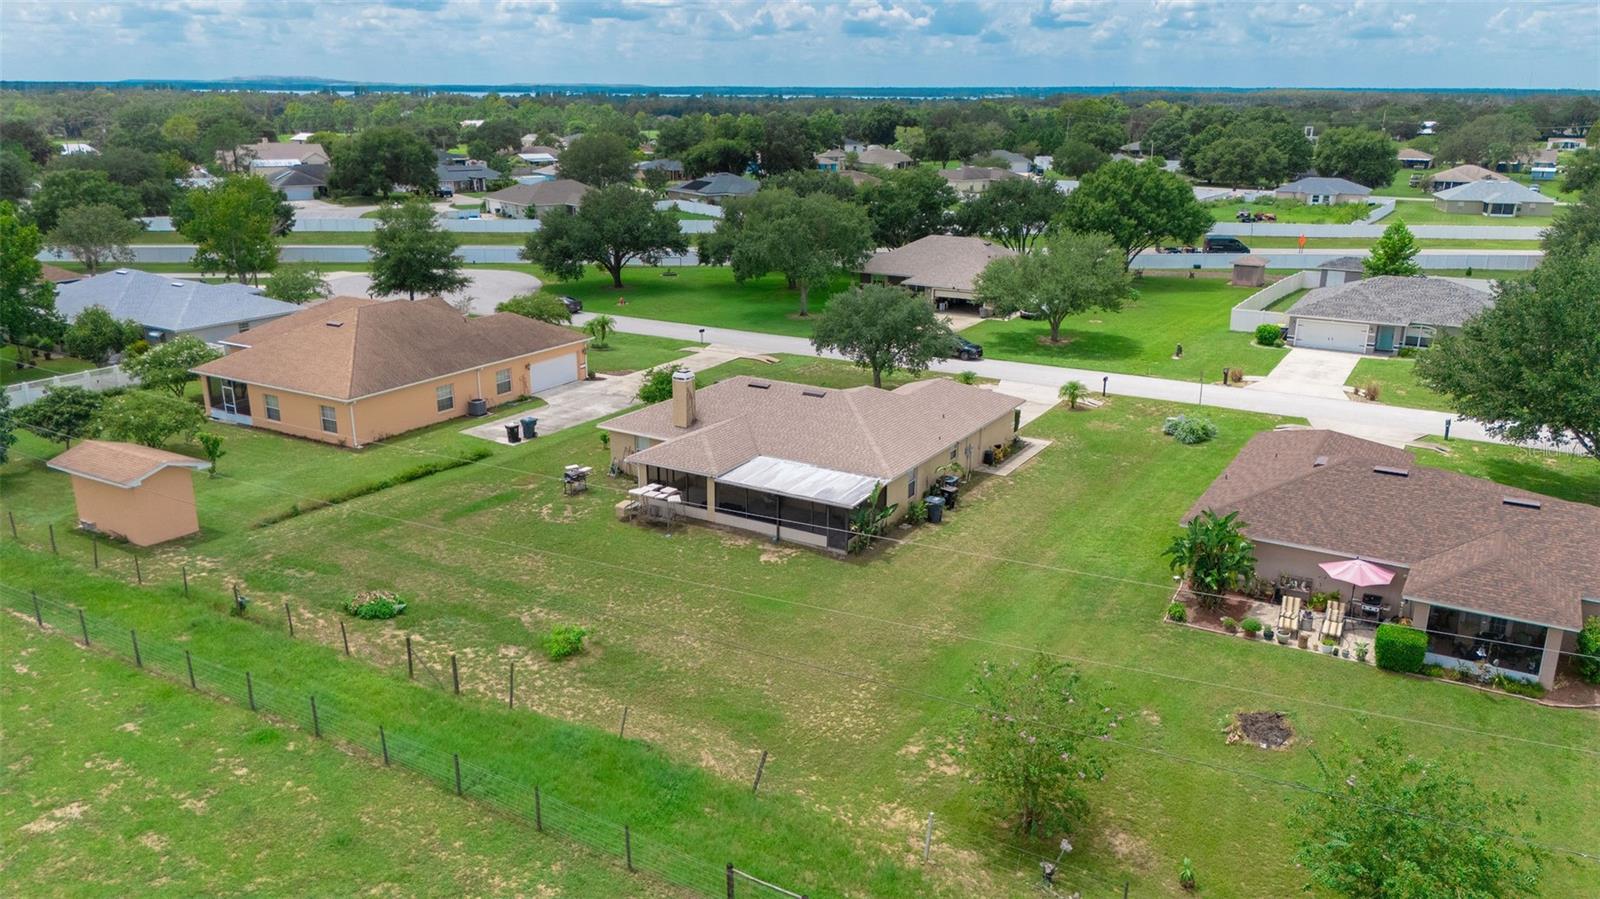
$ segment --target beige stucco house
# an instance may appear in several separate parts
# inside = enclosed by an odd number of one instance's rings
[[[1366,202],[1372,193],[1371,188],[1342,178],[1328,177],[1307,177],[1281,185],[1275,189],[1274,196],[1279,199],[1293,200],[1309,205],[1330,205],[1353,202]]]
[[[1494,672],[1552,687],[1563,652],[1571,652],[1585,617],[1600,614],[1600,507],[1564,501],[1441,469],[1419,466],[1407,451],[1320,429],[1257,433],[1191,508],[1184,522],[1208,509],[1220,515],[1238,511],[1243,532],[1255,547],[1257,577],[1272,585],[1287,577],[1345,597],[1347,627],[1404,619],[1428,634],[1427,662],[1450,667],[1487,666]],[[1318,565],[1357,557],[1395,573],[1388,585],[1356,588],[1329,578]]]
[[[878,282],[902,286],[927,296],[941,311],[953,302],[975,304],[975,280],[994,258],[1017,255],[1015,251],[983,238],[945,235],[929,235],[898,248],[876,254],[865,263],[859,273],[861,284]]]
[[[939,170],[938,174],[959,194],[965,197],[971,197],[983,192],[995,182],[1015,179],[1023,177],[1007,169],[963,165],[956,168]]]
[[[586,378],[586,339],[570,330],[506,312],[469,319],[437,297],[414,302],[338,297],[223,342],[230,352],[193,370],[202,377],[208,413],[214,419],[354,447],[468,413],[472,401],[481,400],[486,408]]]
[[[1428,178],[1428,189],[1436,193],[1477,181],[1510,181],[1508,177],[1474,164],[1463,164],[1439,172]]]
[[[899,521],[910,503],[931,492],[939,469],[955,462],[970,470],[982,464],[985,450],[1014,439],[1021,399],[942,378],[912,382],[891,391],[866,386],[840,390],[741,376],[698,389],[692,372],[680,371],[673,378],[673,398],[602,423],[599,428],[610,433],[611,461],[644,485],[656,484],[677,489],[683,516],[834,551],[846,550],[851,512],[870,500],[878,487],[880,504],[897,506],[891,520]]]
[[[1500,217],[1547,217],[1553,215],[1555,203],[1553,199],[1514,181],[1480,180],[1436,192],[1434,196],[1434,207],[1441,212]]]
[[[488,212],[499,216],[513,218],[536,218],[543,213],[558,210],[573,214],[580,208],[585,197],[591,190],[586,184],[570,179],[558,179],[528,184],[519,184],[485,195],[485,206]]]
[[[70,474],[80,527],[142,546],[154,545],[198,532],[199,528],[191,472],[211,468],[208,461],[131,443],[86,440],[51,459],[47,467]]]

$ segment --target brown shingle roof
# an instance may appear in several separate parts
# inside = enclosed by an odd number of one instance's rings
[[[580,207],[585,196],[591,189],[583,183],[569,179],[558,179],[534,184],[518,184],[486,195],[485,199],[490,199],[522,206],[563,206]]]
[[[1472,164],[1464,164],[1435,173],[1432,177],[1433,183],[1462,183],[1481,180],[1487,180],[1510,181],[1507,177],[1480,166]]]
[[[840,390],[741,376],[698,390],[695,404],[697,420],[688,430],[673,427],[671,401],[664,401],[603,423],[601,429],[644,436],[660,443],[630,455],[627,461],[717,477],[760,455],[888,480],[900,476],[1021,405],[1021,399],[944,379],[915,382],[893,391],[862,387]]]
[[[866,262],[862,269],[864,273],[904,279],[903,283],[912,287],[950,290],[973,291],[976,277],[995,258],[1017,255],[1015,251],[981,238],[931,234],[891,251],[878,254]]]
[[[184,467],[202,470],[210,467],[210,463],[196,458],[136,444],[108,441],[86,440],[47,461],[47,467],[124,488],[137,487],[148,477],[168,467]]]
[[[1418,466],[1408,452],[1328,431],[1306,430],[1257,434],[1191,508],[1184,520],[1206,509],[1239,512],[1245,534],[1252,539],[1361,557],[1410,569],[1402,591],[1407,598],[1569,629],[1581,626],[1581,598],[1600,598],[1600,508],[1551,498],[1453,472]],[[1505,503],[1507,497],[1539,503],[1538,509]],[[1405,476],[1374,471],[1378,467],[1404,470]]]
[[[940,170],[938,174],[947,181],[993,181],[1014,179],[1022,176],[1007,169],[963,165],[957,168]]]
[[[194,369],[198,373],[341,400],[366,396],[553,347],[579,343],[586,339],[570,330],[506,312],[470,319],[437,298],[409,302],[337,297],[231,339],[231,343],[249,346]]]

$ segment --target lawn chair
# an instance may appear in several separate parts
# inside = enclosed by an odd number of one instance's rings
[[[1346,609],[1344,604],[1340,602],[1329,602],[1319,635],[1324,638],[1332,637],[1336,642],[1342,638],[1345,622]]]
[[[1294,595],[1286,594],[1283,598],[1283,604],[1277,622],[1277,627],[1292,632],[1298,632],[1302,598]]]

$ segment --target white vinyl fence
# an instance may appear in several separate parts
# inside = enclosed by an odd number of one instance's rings
[[[97,392],[136,385],[138,380],[118,366],[109,366],[41,379],[22,382],[6,386],[5,391],[14,409],[28,405],[41,397],[52,388],[74,386]]]
[[[1287,326],[1290,320],[1286,313],[1266,311],[1266,307],[1288,295],[1315,283],[1319,278],[1317,271],[1300,271],[1286,277],[1249,296],[1230,310],[1230,331],[1252,333],[1259,324],[1273,324]]]

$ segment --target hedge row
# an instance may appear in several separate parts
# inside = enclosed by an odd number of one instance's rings
[[[1427,648],[1427,636],[1424,631],[1398,624],[1384,623],[1377,628],[1374,645],[1376,663],[1380,668],[1407,673],[1417,673],[1422,669]]]

